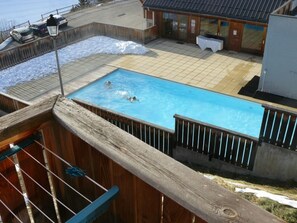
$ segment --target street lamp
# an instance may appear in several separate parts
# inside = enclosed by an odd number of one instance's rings
[[[47,27],[49,34],[52,38],[53,39],[54,47],[56,58],[57,65],[59,78],[60,83],[61,91],[62,96],[64,96],[64,93],[62,79],[60,67],[58,54],[56,44],[56,37],[58,36],[59,30],[59,25],[55,18],[54,18],[52,14],[51,14],[49,19],[47,19]]]

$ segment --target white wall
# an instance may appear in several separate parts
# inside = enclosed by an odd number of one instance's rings
[[[271,15],[269,19],[269,23],[268,28],[262,67],[262,71],[258,88],[258,90],[290,98],[297,99],[297,17],[277,15]]]

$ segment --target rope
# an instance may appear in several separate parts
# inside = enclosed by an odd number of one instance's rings
[[[42,148],[46,150],[57,158],[70,167],[74,167],[72,165],[62,158],[53,152],[45,146],[36,140],[34,140],[35,142],[36,143],[42,147]],[[95,181],[91,178],[89,176],[85,175],[86,178],[99,187],[105,191],[105,192],[108,191],[107,189]]]
[[[53,175],[66,185],[78,194],[83,198],[89,202],[90,203],[92,203],[92,201],[90,200],[74,188],[58,176],[54,173],[41,163],[35,158],[30,154],[24,150],[22,151],[24,152],[34,160],[40,165]]]
[[[14,212],[11,210],[10,209],[0,198],[0,201],[5,208],[6,206],[6,208],[18,221],[22,223],[22,222],[18,217],[15,213],[14,215]]]
[[[75,215],[77,214],[73,211],[62,202],[58,199],[56,197],[52,196],[52,194],[43,187],[36,181],[27,173],[19,167],[17,168],[23,173],[36,184],[49,195],[63,206],[69,211],[73,214]],[[16,164],[8,157],[7,157],[9,161],[13,163],[15,166]]]
[[[27,201],[41,213],[50,221],[54,223],[56,223],[51,219],[41,210],[29,199],[25,198],[26,197],[22,194],[23,193],[19,191],[6,177],[0,172],[0,175],[14,188],[20,195],[24,197],[24,201],[25,200]]]

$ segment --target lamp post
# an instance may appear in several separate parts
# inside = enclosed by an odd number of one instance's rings
[[[57,66],[58,70],[58,74],[60,83],[61,91],[62,96],[64,96],[63,84],[62,79],[60,67],[58,54],[56,44],[56,37],[58,36],[59,30],[59,25],[55,18],[54,18],[52,14],[51,14],[49,19],[47,19],[47,28],[50,36],[52,37],[53,41],[56,58]]]

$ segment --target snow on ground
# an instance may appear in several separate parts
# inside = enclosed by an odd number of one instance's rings
[[[268,198],[282,204],[287,205],[292,207],[297,208],[297,201],[293,200],[290,200],[288,197],[280,195],[276,195],[265,191],[248,188],[235,188],[235,192],[248,193],[252,193],[259,198]]]
[[[293,208],[297,208],[297,201],[289,199],[288,197],[281,195],[277,195],[261,190],[254,189],[248,188],[235,188],[235,192],[246,193],[253,193],[256,197],[261,198],[267,198],[275,201],[281,204],[287,205],[293,207]],[[223,180],[227,183],[238,187],[246,187],[246,185],[245,184],[228,181]],[[203,173],[204,177],[205,177],[211,180],[214,180],[216,177],[212,175],[204,174]]]
[[[58,51],[60,63],[61,66],[66,64],[91,55],[98,54],[144,54],[149,51],[147,48],[141,45],[131,41],[122,41],[102,36],[96,36],[80,42],[73,44],[61,49]],[[51,74],[57,72],[57,66],[54,52],[51,52],[44,55],[37,57],[25,62],[4,70],[0,72],[0,91],[5,92],[8,87],[14,86],[17,84],[28,81],[40,78]]]

